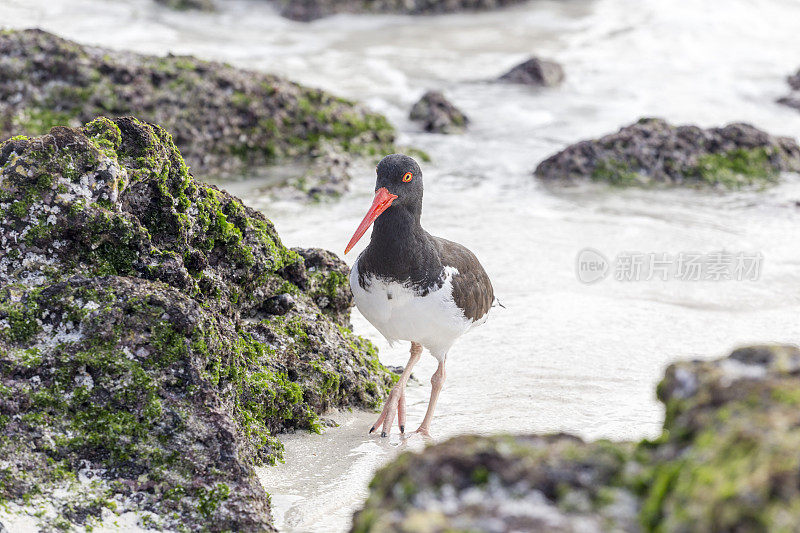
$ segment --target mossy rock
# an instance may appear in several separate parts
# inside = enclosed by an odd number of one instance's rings
[[[0,145],[0,245],[9,252],[0,259],[0,453],[0,501],[14,513],[38,516],[41,528],[93,526],[131,511],[145,527],[187,530],[272,530],[268,501],[253,473],[252,465],[281,461],[282,448],[275,435],[289,429],[319,430],[318,415],[333,407],[373,407],[380,402],[393,378],[379,363],[375,347],[351,333],[348,314],[353,298],[346,283],[347,265],[327,251],[303,250],[302,255],[284,247],[269,220],[225,192],[194,180],[166,130],[131,117],[116,119],[99,118],[79,129],[59,127],[41,137],[10,140]],[[276,312],[270,301],[290,294],[292,305]]]
[[[406,453],[378,472],[370,485],[370,497],[355,517],[352,531],[524,531],[539,532],[566,531],[679,532],[734,531],[795,531],[800,507],[800,351],[796,346],[770,345],[742,348],[719,360],[682,362],[669,366],[657,394],[667,407],[663,433],[657,440],[634,443],[586,442],[568,435],[528,436],[462,436],[426,449],[421,453]]]
[[[175,142],[195,174],[201,177],[216,177],[264,171],[266,166],[287,158],[306,158],[325,144],[347,153],[375,156],[393,151],[394,129],[382,115],[371,112],[352,102],[320,90],[304,87],[277,76],[239,69],[226,64],[204,61],[188,56],[155,57],[83,46],[39,30],[6,31],[0,35],[0,141],[16,135],[41,135],[54,126],[77,127],[99,115],[112,117],[135,115],[146,121],[157,122],[173,134]]]
[[[583,180],[607,183],[619,187],[673,185],[727,189],[739,189],[745,187],[765,187],[777,183],[781,172],[800,172],[800,147],[794,139],[772,136],[748,124],[731,124],[721,128],[702,129],[696,126],[672,126],[662,119],[645,118],[614,133],[594,140],[579,142],[544,160],[537,167],[535,175],[546,182],[557,183],[571,183]]]
[[[632,452],[631,445],[621,446],[606,441],[588,444],[573,436],[560,434],[543,436],[497,437],[461,436],[428,448],[421,455],[407,452],[377,473],[370,485],[370,495],[362,510],[355,515],[352,532],[405,531],[591,531],[618,530],[631,523],[636,524],[635,513],[622,513],[620,507],[633,499],[632,493],[620,486],[624,467]]]
[[[219,324],[194,301],[164,284],[113,276],[93,278],[74,278],[25,293],[18,304],[12,303],[13,288],[5,287],[0,298],[0,316],[9,316],[17,309],[27,309],[28,319],[40,326],[33,335],[11,337],[0,328],[0,458],[0,501],[23,514],[34,515],[53,506],[55,516],[45,512],[39,526],[81,525],[87,528],[101,524],[107,516],[135,511],[142,526],[186,531],[211,519],[215,524],[207,529],[218,531],[242,528],[257,531],[272,530],[267,497],[252,472],[253,448],[245,427],[247,402],[256,401],[246,377],[265,363],[249,360],[239,345],[239,336],[230,324]],[[224,376],[214,379],[213,369],[224,368]],[[278,387],[273,393],[284,397],[288,394]]]

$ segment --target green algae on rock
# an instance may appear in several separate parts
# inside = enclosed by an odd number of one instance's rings
[[[351,178],[351,166],[353,162],[349,156],[329,143],[325,142],[311,154],[311,163],[301,175],[287,180],[280,186],[270,186],[269,188],[272,196],[277,199],[286,199],[304,202],[315,202],[338,198],[349,189]]]
[[[318,430],[318,414],[332,407],[375,406],[394,379],[378,362],[375,348],[349,331],[350,295],[344,263],[327,251],[285,249],[269,220],[225,192],[193,180],[167,131],[128,116],[114,120],[99,118],[80,129],[58,127],[42,137],[12,139],[0,145],[0,246],[7,251],[0,259],[0,501],[10,513],[36,515],[41,527],[91,526],[134,512],[140,525],[162,529],[272,530],[267,497],[254,475],[251,466],[282,459],[276,433],[297,428]],[[291,305],[275,307],[275,300],[291,300]]]
[[[800,389],[800,351],[796,346],[769,345],[738,348],[726,358],[713,361],[680,362],[668,368],[664,380],[658,385],[658,397],[666,406],[664,433],[658,441],[643,446],[644,458],[649,468],[643,472],[652,483],[643,488],[642,522],[646,528],[670,531],[791,531],[796,529],[800,508]]]
[[[352,532],[401,531],[459,532],[476,531],[590,531],[617,530],[636,523],[633,493],[618,484],[633,447],[604,442],[589,445],[570,435],[549,435],[545,436],[495,437],[461,436],[428,448],[419,455],[407,453],[377,473],[370,486],[370,495],[363,509],[356,514]]]
[[[115,117],[130,114],[161,125],[171,132],[187,163],[198,176],[223,176],[255,171],[284,158],[307,157],[324,142],[344,152],[371,155],[389,152],[394,141],[394,129],[382,115],[370,112],[358,105],[320,90],[304,87],[277,76],[239,69],[226,64],[204,61],[188,56],[155,57],[80,45],[39,30],[6,31],[0,35],[0,140],[16,135],[41,135],[54,126],[77,127],[99,115]]]
[[[579,142],[542,161],[535,170],[535,175],[544,181],[560,183],[588,180],[622,186],[681,185],[735,189],[747,186],[767,186],[777,182],[781,171],[800,172],[800,147],[795,140],[785,137],[774,137],[748,124],[731,124],[721,128],[702,129],[696,126],[673,126],[663,120],[655,118],[643,118],[615,133],[593,140]]]
[[[252,474],[251,446],[225,402],[229,401],[207,375],[213,359],[205,348],[212,350],[215,358],[242,361],[234,330],[221,331],[219,325],[194,301],[167,285],[115,276],[91,278],[74,277],[21,295],[19,305],[32,310],[30,318],[41,328],[24,342],[6,342],[8,334],[0,342],[0,424],[3,430],[0,439],[0,501],[17,514],[43,514],[39,527],[95,526],[118,514],[137,512],[144,527],[187,530],[212,518],[217,530],[244,528],[261,531],[271,530],[269,508],[264,491]],[[0,301],[0,316],[7,312],[15,288],[5,288]],[[247,382],[225,375],[224,383]],[[246,369],[228,366],[229,374]],[[208,501],[209,494],[216,494],[216,501]]]
[[[421,453],[406,453],[377,473],[370,486],[370,497],[354,519],[353,531],[589,531],[660,532],[721,531],[795,531],[800,503],[800,349],[794,346],[768,345],[742,348],[719,360],[679,362],[670,366],[658,388],[658,398],[667,405],[663,432],[657,440],[636,443],[586,442],[568,435],[482,437],[465,435],[430,447]]]

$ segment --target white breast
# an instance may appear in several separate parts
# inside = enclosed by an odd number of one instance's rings
[[[418,342],[428,349],[438,360],[443,361],[449,349],[457,338],[469,330],[473,323],[454,302],[452,292],[452,278],[459,273],[456,268],[446,267],[442,271],[443,282],[440,288],[429,292],[423,296],[419,295],[407,284],[388,281],[380,277],[368,276],[365,281],[366,288],[362,288],[358,281],[358,259],[351,270],[350,283],[356,305],[361,313],[373,324],[390,343],[400,340]],[[478,322],[484,322],[484,317]]]

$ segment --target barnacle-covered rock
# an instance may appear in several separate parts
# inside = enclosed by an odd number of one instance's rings
[[[171,132],[187,163],[198,177],[214,177],[268,170],[268,165],[287,158],[306,158],[326,143],[343,152],[370,155],[391,152],[395,131],[385,118],[354,103],[317,89],[308,88],[277,76],[240,69],[225,64],[200,60],[190,56],[154,57],[81,45],[40,30],[0,31],[0,141],[15,135],[41,135],[56,125],[76,127],[100,115],[113,117],[131,115],[159,124]]]
[[[736,188],[749,185],[767,185],[776,183],[782,171],[800,172],[800,147],[793,138],[773,136],[748,124],[737,123],[718,128],[704,129],[693,125],[674,126],[659,118],[644,118],[616,132],[594,140],[581,141],[542,161],[535,170],[535,175],[546,182],[566,183],[582,180],[604,182],[620,186],[646,186],[660,184]]]
[[[268,499],[253,473],[252,465],[279,461],[282,448],[275,434],[292,428],[319,429],[318,414],[334,406],[375,406],[393,379],[379,363],[374,346],[349,331],[350,293],[340,283],[347,266],[328,252],[305,252],[311,260],[283,246],[270,221],[222,190],[194,181],[167,131],[129,116],[115,120],[99,118],[79,129],[59,127],[39,138],[15,138],[0,145],[0,328],[0,500],[14,517],[26,516],[44,528],[90,526],[131,516],[139,525],[158,529],[271,531]],[[273,313],[275,298],[282,300],[283,312]]]
[[[738,349],[723,359],[681,362],[671,365],[658,388],[658,398],[667,405],[663,433],[657,440],[636,443],[586,442],[567,435],[529,436],[462,436],[426,449],[421,453],[406,453],[376,474],[367,503],[355,516],[353,531],[430,531],[632,532],[649,531],[683,532],[726,531],[791,531],[796,529],[800,499],[800,349],[789,345],[764,345]]]

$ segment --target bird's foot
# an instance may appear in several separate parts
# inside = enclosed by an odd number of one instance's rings
[[[381,428],[381,437],[387,437],[389,434],[396,415],[399,415],[400,425],[399,425],[401,434],[405,434],[405,405],[402,391],[397,388],[393,388],[388,397],[384,405],[382,412],[376,421],[369,430],[369,435]]]
[[[428,439],[432,438],[430,433],[430,429],[428,427],[420,426],[414,433],[422,436]]]

